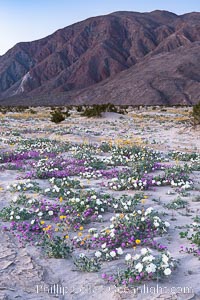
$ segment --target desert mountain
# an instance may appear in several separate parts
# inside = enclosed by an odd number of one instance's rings
[[[51,35],[37,41],[18,43],[4,55],[0,57],[0,104],[27,104],[27,99],[33,104],[39,104],[96,103],[111,102],[119,104],[192,104],[200,101],[200,13],[191,13],[179,16],[166,11],[155,11],[148,13],[124,12],[117,12],[104,16],[94,17],[59,30]]]

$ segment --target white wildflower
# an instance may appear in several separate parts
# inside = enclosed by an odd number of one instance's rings
[[[148,265],[147,264],[146,269],[147,273],[155,273],[156,269],[156,265],[152,263]]]
[[[125,259],[127,261],[129,261],[131,258],[131,254],[126,254]]]
[[[135,270],[136,268],[140,274],[141,273],[143,269],[143,264],[139,263],[135,266]]]
[[[166,268],[164,271],[164,274],[167,276],[171,274],[171,269],[170,268]]]
[[[148,208],[147,208],[145,212],[145,216],[146,216],[152,212],[154,210],[152,209],[154,208],[150,207]]]
[[[100,251],[97,251],[96,250],[95,255],[97,258],[101,257],[101,255],[102,255]]]
[[[111,251],[110,254],[110,256],[114,258],[116,256],[116,252],[115,251]]]
[[[121,247],[117,248],[116,247],[117,253],[118,255],[122,255],[123,253],[123,251]]]

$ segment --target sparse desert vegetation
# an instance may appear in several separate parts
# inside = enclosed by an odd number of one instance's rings
[[[6,288],[0,291],[0,295],[12,300],[14,295],[26,299],[55,299],[42,288],[58,281],[67,289],[67,299],[92,299],[93,295],[98,299],[148,299],[149,295],[141,294],[141,290],[145,283],[155,289],[157,284],[162,288],[188,287],[187,299],[198,299],[200,293],[198,280],[200,273],[199,265],[200,253],[199,234],[200,224],[199,220],[200,162],[199,126],[193,128],[190,123],[191,107],[116,107],[109,104],[90,107],[82,106],[47,108],[1,108],[0,149],[0,213],[2,252],[0,259],[1,269],[1,283]],[[185,292],[176,290],[174,299],[185,299]],[[161,291],[159,295],[165,299],[166,294]],[[96,287],[88,294],[87,288]],[[152,299],[157,299],[157,295],[152,295]]]

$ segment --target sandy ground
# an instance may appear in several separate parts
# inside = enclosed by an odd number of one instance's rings
[[[84,273],[73,271],[73,262],[69,259],[46,259],[39,248],[28,246],[21,249],[17,242],[10,233],[0,230],[0,299],[4,300],[17,299],[46,299],[72,299],[76,300],[97,299],[113,300],[124,299],[169,299],[173,300],[200,299],[200,261],[191,254],[179,253],[180,245],[189,245],[188,241],[179,239],[180,230],[176,227],[192,223],[194,216],[199,215],[200,202],[193,202],[194,197],[200,194],[200,172],[192,172],[191,177],[194,181],[195,189],[191,190],[189,196],[184,198],[189,202],[190,214],[185,216],[185,209],[174,212],[173,220],[170,212],[163,206],[175,198],[179,194],[167,195],[169,187],[159,187],[154,191],[147,191],[148,198],[145,207],[152,206],[160,212],[169,213],[164,219],[172,223],[169,232],[159,240],[166,244],[174,257],[180,261],[178,267],[170,277],[160,282],[149,282],[140,286],[141,291],[137,293],[124,289],[105,284],[101,277],[101,273],[117,268],[119,261],[104,263],[101,272],[95,273]],[[11,148],[7,143],[15,131],[22,132],[21,136],[29,138],[44,137],[65,141],[81,143],[98,143],[105,141],[121,144],[126,140],[155,149],[162,151],[176,150],[188,152],[200,152],[200,130],[191,128],[181,122],[186,113],[184,109],[179,111],[130,111],[128,115],[123,116],[111,113],[104,114],[103,118],[95,119],[86,119],[78,115],[69,118],[59,125],[55,125],[45,118],[37,118],[37,114],[26,118],[20,118],[13,114],[0,116],[0,152]],[[15,181],[20,172],[7,170],[0,173],[0,208],[6,206],[14,196],[5,188]],[[91,180],[90,188],[98,188],[98,181]],[[189,287],[189,293],[182,293],[184,287]],[[23,129],[29,129],[28,133],[23,133]],[[135,192],[128,191],[129,196]],[[151,201],[160,198],[159,202]],[[52,291],[47,289],[51,285]],[[64,130],[65,134],[59,134]],[[8,135],[4,134],[8,130]],[[116,194],[124,193],[124,191]]]

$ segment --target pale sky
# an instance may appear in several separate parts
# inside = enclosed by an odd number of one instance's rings
[[[35,40],[46,36],[61,28],[90,17],[106,14],[116,11],[131,11],[146,12],[158,9],[171,11],[177,14],[182,14],[193,11],[200,12],[200,0],[138,0],[84,0],[19,0],[0,0],[0,55],[2,55],[18,42]]]

